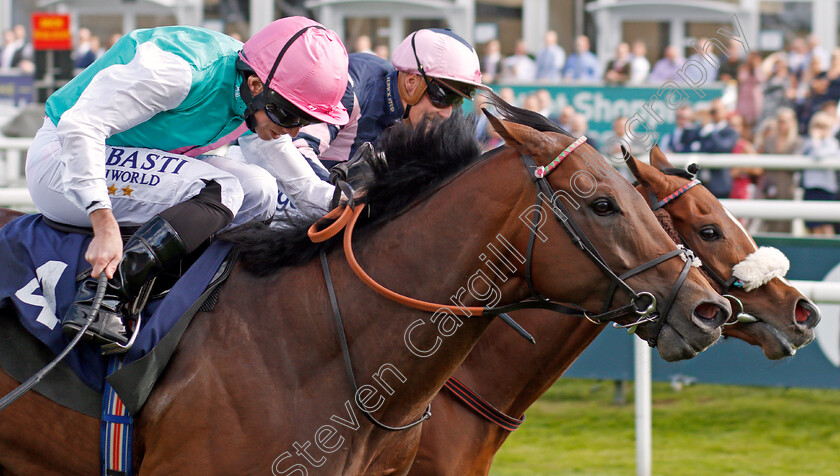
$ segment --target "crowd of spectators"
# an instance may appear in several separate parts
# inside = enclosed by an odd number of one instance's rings
[[[13,29],[6,30],[3,34],[3,38],[2,49],[0,49],[0,72],[7,73],[11,71],[19,71],[28,74],[34,73],[34,56],[32,44],[28,41],[26,28],[22,25],[15,25]]]
[[[707,81],[717,81],[734,94],[710,101],[684,105],[676,111],[676,125],[672,131],[659,137],[657,143],[667,153],[781,154],[806,156],[817,159],[840,158],[840,121],[837,114],[840,97],[840,48],[828,52],[813,36],[793,39],[785,50],[764,55],[746,51],[740,44],[715,45],[728,50],[713,62],[705,61]],[[672,46],[665,47],[661,58],[651,65],[646,56],[646,45],[641,41],[619,44],[612,58],[602,62],[591,52],[587,37],[578,37],[575,42],[575,52],[567,56],[553,32],[548,32],[543,46],[532,58],[520,41],[514,56],[503,57],[497,40],[488,43],[482,64],[489,82],[543,84],[562,84],[573,81],[603,82],[607,84],[661,84],[667,81],[684,81],[677,73],[686,61],[680,51]],[[804,200],[838,200],[840,178],[834,170],[779,171],[762,169],[760,159],[753,167],[701,170],[701,180],[718,198],[759,199],[794,199],[800,189]],[[548,90],[537,90],[518,102],[521,106],[544,114],[575,136],[585,135],[588,129],[586,116],[565,104],[556,111]],[[613,132],[637,155],[644,155],[650,144],[634,144],[625,129],[628,117],[617,117],[613,122]],[[790,232],[791,221],[753,220],[751,231]],[[829,223],[805,222],[809,232],[818,235],[835,234],[835,226]],[[500,142],[492,133],[482,130],[481,134],[490,148]],[[511,88],[502,88],[497,92],[515,102]],[[616,147],[616,140],[598,144],[590,141],[593,146]],[[699,38],[697,44],[701,49],[709,39]],[[598,149],[607,154],[617,151]]]

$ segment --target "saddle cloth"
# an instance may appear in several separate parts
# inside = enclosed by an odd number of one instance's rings
[[[10,319],[15,314],[24,328],[54,354],[61,352],[71,340],[64,336],[59,321],[71,304],[76,291],[76,277],[90,267],[83,257],[91,237],[85,235],[55,230],[45,223],[42,215],[23,215],[0,229],[0,304],[0,308],[14,309],[15,313],[1,313],[0,318]],[[143,324],[134,344],[122,361],[125,367],[150,353],[188,311],[195,313],[208,285],[230,252],[231,243],[217,241],[211,244],[163,298],[148,303],[142,315]],[[63,360],[83,383],[95,391],[101,393],[107,376],[107,358],[100,355],[99,346],[82,342]],[[150,388],[141,399],[125,395],[115,386],[121,398],[135,402],[133,410],[139,410]],[[187,326],[182,322],[180,333]],[[129,392],[124,386],[122,392]]]

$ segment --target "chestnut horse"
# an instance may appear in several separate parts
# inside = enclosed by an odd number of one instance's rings
[[[693,178],[672,166],[657,146],[651,152],[652,167],[629,156],[627,163],[639,182],[638,190],[646,197],[649,190],[660,200],[672,197],[662,209],[667,211],[684,241],[701,259],[710,274],[708,278],[721,294],[730,293],[741,300],[745,311],[756,318],[756,322],[736,324],[724,327],[724,333],[762,346],[768,359],[777,359],[790,355],[814,339],[813,328],[819,320],[819,312],[814,304],[782,278],[777,277],[750,292],[730,285],[725,290],[711,275],[728,278],[732,275],[732,268],[758,249],[755,242],[704,186],[687,187]],[[566,316],[558,318],[543,310],[513,312],[514,317],[538,339],[536,346],[527,343],[499,323],[492,324],[453,376],[513,420],[518,419],[569,367],[605,326]],[[423,425],[420,450],[409,473],[418,475],[487,475],[494,456],[511,432],[482,417],[446,389],[433,400],[435,417]],[[529,116],[531,125],[541,130],[556,130],[556,126],[545,122],[539,117]],[[677,190],[684,190],[682,194],[672,195]]]
[[[413,458],[420,440],[420,426],[401,432],[384,431],[360,417],[374,413],[377,420],[398,426],[421,420],[428,405],[492,320],[477,316],[461,319],[446,312],[421,312],[382,298],[354,275],[340,246],[310,244],[302,227],[278,229],[254,225],[227,236],[240,250],[240,261],[221,291],[215,310],[194,317],[160,381],[135,419],[135,464],[138,474],[210,473],[215,474],[370,474],[367,468],[375,458],[385,453],[404,469]],[[686,267],[640,195],[588,146],[563,152],[573,141],[572,137],[489,118],[512,147],[480,158],[471,120],[459,116],[413,129],[395,125],[380,140],[391,168],[378,176],[368,191],[369,218],[359,225],[356,243],[350,242],[365,271],[392,290],[457,309],[463,306],[501,306],[528,300],[533,293],[587,309],[620,308],[641,288],[662,303],[676,291],[669,313],[639,326],[637,334],[658,344],[661,353],[676,358],[698,352],[718,340],[731,308],[694,268]],[[0,474],[97,474],[98,468],[99,420],[72,412],[31,391],[0,414]],[[523,166],[525,154],[544,166],[564,152],[566,160],[541,182],[557,191],[551,198],[551,208],[562,209],[557,197],[572,198],[575,205],[540,228],[539,241],[519,217],[532,215],[539,198],[534,182],[534,169]],[[318,253],[324,251],[345,330],[338,333]],[[345,332],[353,367],[361,385],[354,397],[339,343]],[[608,294],[619,276],[645,263],[656,264],[618,284],[619,293]],[[586,171],[592,193],[575,195],[574,180]],[[5,394],[18,384],[0,371],[0,393]],[[637,320],[632,315],[619,319],[626,324]]]

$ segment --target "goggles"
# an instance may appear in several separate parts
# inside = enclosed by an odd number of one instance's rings
[[[426,91],[430,101],[434,106],[440,109],[448,107],[460,107],[463,103],[464,99],[472,99],[475,94],[475,87],[465,85],[460,88],[453,87],[441,80],[430,78],[421,70],[421,73],[426,83]]]
[[[278,126],[289,129],[307,126],[314,123],[318,123],[323,122],[302,113],[281,96],[270,89],[268,96],[268,101],[264,107],[264,111],[269,119]]]

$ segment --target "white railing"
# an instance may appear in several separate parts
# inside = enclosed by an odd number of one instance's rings
[[[32,138],[12,138],[0,137],[0,186],[20,185],[25,183],[23,163],[28,149],[32,142]]]
[[[815,159],[810,157],[799,155],[753,154],[707,154],[688,153],[684,154],[668,154],[668,159],[674,166],[683,167],[695,162],[702,168],[714,169],[739,167],[744,168],[757,167],[767,170],[786,170],[795,171],[809,169],[819,169],[840,170],[840,155],[836,158]]]

